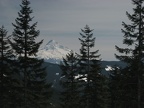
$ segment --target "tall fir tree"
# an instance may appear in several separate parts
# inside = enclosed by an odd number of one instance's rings
[[[49,99],[51,94],[50,91],[50,86],[46,81],[46,75],[45,67],[42,66],[43,62],[43,60],[40,60],[36,58],[36,54],[37,54],[39,48],[43,41],[37,42],[36,43],[36,39],[39,35],[40,31],[38,30],[36,30],[37,22],[32,24],[32,21],[34,17],[30,17],[33,12],[31,9],[30,5],[30,1],[26,0],[22,0],[22,4],[20,5],[21,9],[19,13],[18,11],[18,16],[15,21],[15,25],[13,22],[12,24],[14,27],[14,32],[13,30],[11,45],[13,49],[15,54],[18,58],[17,61],[19,65],[17,67],[21,76],[21,86],[22,90],[20,90],[20,91],[22,95],[20,105],[21,103],[21,107],[28,108],[44,108],[48,106],[49,104]]]
[[[72,50],[71,52],[66,55],[66,58],[63,58],[63,61],[60,66],[62,70],[62,76],[61,83],[60,83],[62,87],[61,98],[60,96],[61,104],[61,108],[79,108],[79,98],[80,100],[79,96],[80,98],[79,93],[79,86],[77,77],[78,75],[78,69],[77,64],[78,66],[78,60],[76,56]]]
[[[106,91],[105,91],[107,88],[105,83],[106,83],[105,77],[101,74],[101,70],[100,59],[99,60],[100,55],[98,55],[99,50],[93,51],[92,50],[93,46],[94,47],[95,42],[95,38],[93,38],[93,34],[92,31],[94,31],[90,29],[88,25],[86,25],[84,29],[81,29],[82,33],[79,34],[83,37],[78,39],[80,40],[82,46],[81,46],[79,58],[80,60],[80,67],[79,74],[82,76],[78,79],[81,80],[82,87],[81,101],[80,102],[82,106],[82,107],[87,108],[98,108],[96,107],[105,108],[107,106],[106,97]],[[82,83],[82,79],[83,81]]]
[[[133,9],[133,14],[129,14],[127,11],[126,14],[128,18],[131,22],[130,24],[126,24],[125,22],[122,22],[124,29],[122,29],[122,33],[124,34],[123,44],[127,45],[127,48],[121,48],[117,46],[116,47],[117,51],[123,55],[116,55],[116,58],[126,63],[127,64],[126,68],[121,71],[121,73],[123,76],[122,81],[123,79],[123,87],[121,88],[123,92],[122,91],[123,96],[123,100],[120,100],[124,102],[123,107],[124,108],[130,107],[133,108],[143,108],[144,106],[144,91],[143,93],[144,85],[144,78],[143,73],[144,75],[144,68],[143,70],[144,64],[144,24],[144,5],[143,7],[144,0],[132,0],[133,5],[135,6]],[[125,101],[128,100],[130,101]]]
[[[14,68],[13,68],[15,63],[14,60],[13,52],[10,45],[8,41],[7,31],[4,27],[3,25],[0,29],[0,108],[9,108],[9,107],[13,108],[15,106],[13,102],[13,100],[17,101],[16,100],[13,94],[13,91],[15,91],[16,78],[13,76],[16,76],[16,72],[14,72]]]

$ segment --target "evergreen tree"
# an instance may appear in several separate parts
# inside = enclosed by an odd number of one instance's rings
[[[133,9],[133,14],[129,14],[127,11],[126,14],[128,18],[131,22],[130,24],[126,24],[124,21],[122,24],[124,28],[123,30],[122,28],[122,32],[124,35],[123,44],[127,45],[127,48],[121,48],[117,46],[116,47],[117,51],[123,55],[116,55],[116,58],[126,63],[127,65],[125,69],[124,68],[121,74],[123,74],[123,79],[122,77],[123,83],[123,87],[121,88],[123,92],[122,93],[124,98],[120,101],[124,101],[123,108],[129,108],[127,107],[136,108],[143,108],[144,106],[143,99],[144,101],[144,93],[143,91],[144,87],[143,83],[144,79],[143,73],[144,75],[144,68],[143,70],[144,64],[144,35],[143,37],[144,31],[144,8],[143,4],[144,0],[132,0],[133,5],[135,6]],[[127,100],[129,101],[126,101]]]
[[[123,76],[121,72],[122,70],[122,68],[118,68],[116,65],[111,71],[110,69],[109,81],[110,79],[109,83],[110,91],[111,102],[110,106],[112,106],[109,108],[122,108],[121,103],[123,103],[123,101],[121,101],[123,96],[120,95],[122,95],[121,92],[122,94],[122,89],[120,88],[122,88],[124,84],[123,85],[122,78]]]
[[[0,29],[0,108],[7,108],[11,107],[12,108],[14,106],[14,102],[13,104],[12,100],[15,100],[14,96],[12,96],[13,91],[15,90],[14,85],[16,82],[16,78],[15,80],[14,75],[16,75],[16,72],[15,74],[13,70],[14,64],[13,66],[14,62],[14,57],[12,53],[12,50],[8,41],[8,38],[6,29],[5,29],[3,25]]]
[[[7,94],[4,92],[8,92],[7,93],[9,92],[5,90],[5,85],[9,86],[8,85],[6,82],[6,84],[4,83],[8,80],[6,76],[10,73],[9,72],[7,69],[8,63],[6,66],[5,60],[8,61],[6,59],[10,58],[5,56],[7,56],[11,55],[7,53],[8,47],[5,45],[7,45],[6,38],[7,32],[4,28],[3,25],[0,29],[0,107],[3,108],[4,108],[4,104],[6,103],[5,100],[5,96],[3,96]]]
[[[76,56],[72,50],[71,52],[66,55],[66,58],[63,58],[63,61],[60,67],[61,67],[62,71],[62,75],[61,84],[63,89],[61,93],[61,99],[60,97],[61,103],[61,107],[64,108],[78,108],[79,106],[79,88],[78,81],[76,77],[78,76],[78,68],[77,66],[78,60]]]
[[[49,103],[50,93],[49,94],[50,86],[50,85],[46,83],[46,74],[45,67],[42,66],[43,62],[43,60],[40,60],[35,57],[37,53],[39,48],[43,41],[37,42],[36,43],[36,39],[39,35],[39,30],[36,30],[37,22],[33,24],[32,24],[31,20],[32,21],[34,17],[30,17],[33,12],[30,7],[30,1],[26,0],[22,0],[22,4],[20,5],[21,9],[19,13],[18,11],[18,16],[15,21],[15,25],[14,23],[12,24],[14,27],[14,32],[13,30],[11,45],[13,49],[15,54],[18,58],[17,60],[18,64],[17,68],[19,69],[19,72],[21,76],[21,87],[22,89],[20,91],[22,95],[21,100],[21,107],[30,108],[40,108],[47,107]]]
[[[93,46],[94,48],[95,38],[93,38],[93,34],[92,31],[94,31],[90,29],[88,25],[86,25],[84,29],[81,29],[82,33],[79,34],[83,37],[78,39],[80,40],[82,46],[81,46],[79,58],[80,60],[80,67],[79,74],[82,76],[78,79],[82,81],[80,82],[83,87],[82,88],[82,92],[81,97],[82,97],[80,102],[82,106],[82,107],[87,108],[94,108],[98,107],[101,108],[105,108],[107,106],[106,97],[106,91],[105,91],[107,88],[105,83],[106,83],[105,77],[101,74],[101,70],[100,59],[99,60],[100,55],[98,55],[99,50],[93,51],[92,50]],[[86,80],[83,80],[84,79]]]

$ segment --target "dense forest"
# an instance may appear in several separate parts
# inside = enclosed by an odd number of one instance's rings
[[[75,53],[74,51],[69,52],[63,59],[59,65],[58,65],[62,73],[60,82],[61,90],[56,92],[52,87],[52,85],[49,81],[47,76],[49,75],[47,71],[52,71],[47,69],[47,65],[44,65],[44,59],[37,59],[37,53],[44,40],[40,40],[39,42],[35,41],[40,34],[40,30],[36,29],[37,25],[37,21],[33,23],[33,16],[30,15],[34,12],[33,11],[30,6],[31,2],[28,0],[23,0],[19,7],[21,8],[16,19],[14,23],[12,23],[13,31],[9,37],[6,29],[3,24],[0,29],[0,108],[143,108],[144,106],[144,41],[144,0],[132,0],[133,7],[133,15],[126,11],[126,14],[130,22],[129,24],[122,22],[123,44],[126,48],[122,48],[116,45],[115,46],[116,51],[119,53],[114,55],[119,61],[125,63],[123,67],[116,65],[111,69],[107,75],[102,72],[103,68],[101,62],[101,54],[99,54],[99,50],[94,51],[95,43],[96,39],[93,35],[93,30],[87,24],[80,32],[80,38],[78,38],[81,45],[80,48],[79,53]]]

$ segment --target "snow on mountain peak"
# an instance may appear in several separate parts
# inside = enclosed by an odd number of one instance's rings
[[[62,58],[66,56],[66,54],[68,54],[71,50],[69,48],[65,47],[54,40],[50,40],[42,49],[40,49],[37,55],[39,56],[37,57],[45,60],[45,61],[53,63],[59,63],[62,59]]]
[[[45,46],[43,49],[48,50],[52,50],[61,49],[69,51],[71,49],[67,49],[69,48],[62,46],[64,45],[61,45],[57,42],[54,40],[50,40]]]
[[[58,46],[58,42],[57,42],[54,40],[50,40],[46,45],[45,47],[52,46]]]

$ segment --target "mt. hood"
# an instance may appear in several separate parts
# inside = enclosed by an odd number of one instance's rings
[[[68,54],[71,50],[69,48],[65,47],[64,46],[59,44],[59,43],[54,40],[50,40],[45,46],[38,51],[37,56],[38,58],[43,59],[44,59],[44,61],[52,63],[59,63],[62,59],[62,58],[66,56],[66,54]]]

